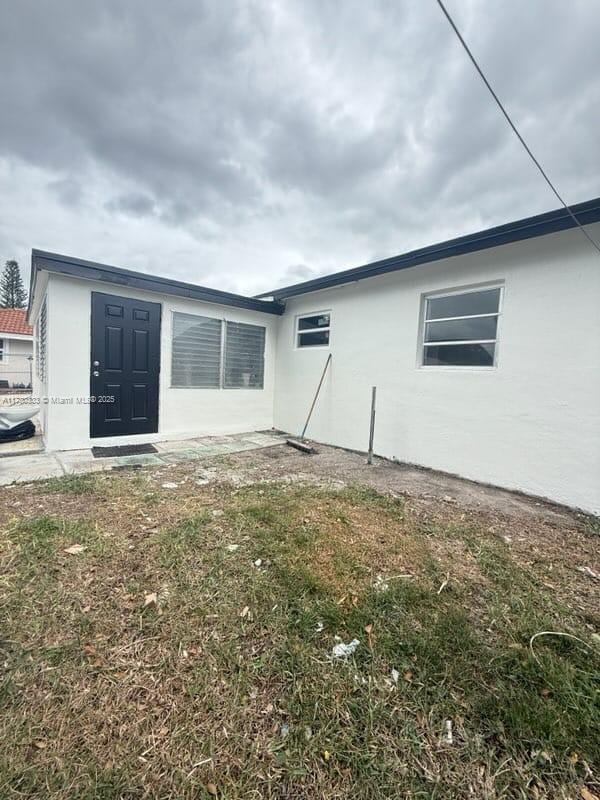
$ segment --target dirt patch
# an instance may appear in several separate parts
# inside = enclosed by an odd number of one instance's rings
[[[76,517],[109,536],[144,538],[161,529],[175,526],[192,515],[219,507],[219,486],[242,488],[260,482],[293,488],[303,485],[343,492],[352,487],[371,488],[392,497],[403,498],[402,520],[390,520],[385,514],[373,515],[369,507],[350,508],[348,520],[332,516],[331,509],[314,507],[307,503],[305,519],[317,523],[327,532],[315,557],[315,568],[328,580],[337,572],[331,569],[328,539],[343,540],[345,547],[371,577],[381,572],[423,573],[422,542],[424,537],[438,567],[437,574],[430,563],[429,568],[436,578],[486,584],[476,559],[476,550],[488,541],[500,545],[515,563],[530,570],[544,590],[572,608],[594,619],[600,612],[598,593],[599,584],[585,568],[600,574],[600,538],[590,532],[586,516],[558,506],[426,470],[409,468],[378,459],[371,467],[360,454],[320,445],[316,455],[307,456],[285,445],[155,468],[74,477],[73,492],[52,491],[53,481],[4,489],[0,512],[0,522],[42,514]],[[470,549],[460,536],[448,536],[452,526],[476,530]],[[135,491],[121,489],[125,484],[135,486]]]
[[[319,445],[317,454],[309,457],[289,447],[281,446],[232,455],[214,465],[213,480],[229,482],[239,487],[261,481],[272,483],[282,482],[291,486],[306,484],[340,491],[349,486],[371,487],[379,492],[407,498],[406,514],[413,527],[423,520],[474,526],[481,541],[488,539],[502,543],[516,562],[533,570],[545,588],[573,608],[595,616],[599,614],[598,583],[580,568],[588,567],[600,574],[600,537],[591,532],[586,515],[550,503],[427,470],[398,465],[378,458],[372,466],[367,466],[364,455]],[[471,570],[474,581],[478,574],[472,554],[466,552],[461,541],[442,541],[431,535],[431,545],[456,575]],[[371,549],[371,564],[389,559],[390,551],[379,544]],[[370,539],[376,544],[382,530],[370,532],[366,526],[362,532],[365,543]],[[401,557],[397,567],[403,567]]]
[[[373,465],[368,466],[364,455],[315,443],[317,453],[312,456],[306,456],[293,449],[282,446],[266,449],[258,453],[239,453],[232,458],[233,462],[243,467],[243,471],[256,479],[277,477],[294,481],[300,476],[318,481],[341,481],[348,484],[370,486],[380,491],[395,492],[424,500],[454,502],[466,509],[497,512],[505,516],[515,516],[523,520],[530,517],[564,523],[578,517],[575,512],[551,503],[431,470],[394,463],[384,459],[375,458]]]

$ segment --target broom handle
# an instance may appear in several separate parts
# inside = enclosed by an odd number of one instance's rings
[[[301,439],[304,439],[305,434],[313,411],[328,367],[330,362],[332,358],[332,354],[330,352],[329,354],[320,380],[305,424],[301,435]]]

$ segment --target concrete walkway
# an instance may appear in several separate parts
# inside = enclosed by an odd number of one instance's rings
[[[154,443],[158,453],[150,454],[104,458],[94,458],[90,449],[0,457],[0,485],[36,480],[72,474],[79,474],[112,469],[116,467],[133,466],[157,466],[262,448],[283,444],[286,440],[283,436],[271,433],[250,432],[250,433],[225,436],[196,438],[184,440]]]
[[[44,445],[41,434],[37,433],[32,437],[24,440],[20,440],[12,442],[0,442],[0,458],[10,457],[19,455],[30,455],[44,452]]]

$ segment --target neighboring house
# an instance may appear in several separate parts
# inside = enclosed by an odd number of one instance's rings
[[[4,387],[7,380],[9,388],[16,387],[30,387],[32,375],[33,331],[27,320],[27,309],[0,308],[0,387]]]
[[[95,444],[125,444],[271,428],[300,434],[328,355],[333,355],[307,434],[316,441],[364,451],[368,442],[371,388],[377,385],[376,454],[547,498],[594,512],[600,511],[600,257],[563,208],[406,254],[271,292],[268,299],[250,298],[40,251],[33,251],[29,317],[38,330],[37,391],[51,398],[42,415],[47,449],[87,448]],[[571,207],[581,223],[600,241],[600,198]]]

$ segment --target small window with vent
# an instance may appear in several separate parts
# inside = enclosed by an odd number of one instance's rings
[[[297,348],[325,347],[329,346],[330,338],[331,316],[329,311],[324,312],[315,312],[297,317],[296,326],[296,344]]]

